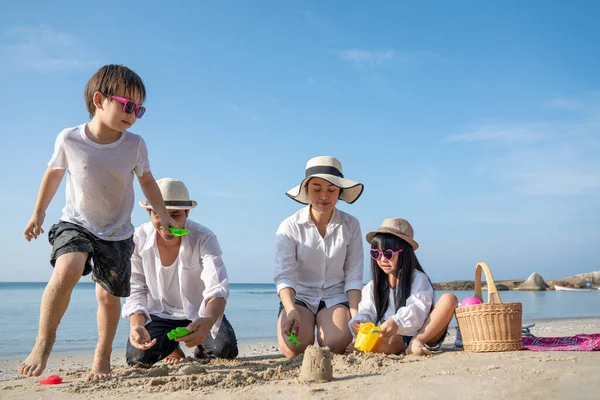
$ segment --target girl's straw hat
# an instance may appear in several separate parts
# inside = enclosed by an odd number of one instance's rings
[[[185,184],[182,182],[173,178],[162,178],[156,181],[158,185],[164,201],[165,205],[168,210],[188,210],[197,206],[197,202],[190,199],[189,192]],[[151,205],[147,200],[139,201],[139,205],[148,209],[152,209]]]
[[[410,244],[415,251],[419,246],[417,242],[413,239],[414,235],[414,231],[412,227],[409,222],[404,219],[400,218],[389,218],[384,220],[381,226],[377,230],[367,233],[366,238],[367,242],[371,243],[375,235],[379,233],[385,233],[394,235],[404,240]]]
[[[339,198],[350,204],[354,203],[358,199],[362,193],[364,188],[363,184],[344,178],[342,171],[342,165],[340,161],[333,157],[329,156],[321,156],[310,159],[307,163],[306,168],[305,177],[300,184],[287,192],[286,195],[296,201],[303,204],[309,204],[310,202],[305,186],[306,182],[310,179],[315,177],[323,179],[343,190]]]

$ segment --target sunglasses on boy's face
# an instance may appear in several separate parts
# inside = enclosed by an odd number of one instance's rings
[[[387,249],[382,251],[378,249],[375,248],[370,250],[370,254],[371,258],[377,261],[380,260],[381,256],[383,256],[386,260],[390,261],[394,256],[395,255],[403,251],[402,249],[400,250],[394,251],[390,249]]]
[[[144,114],[147,109],[143,106],[139,105],[133,101],[129,99],[117,96],[107,96],[112,99],[123,103],[123,112],[129,114],[133,113],[137,118],[141,118]]]

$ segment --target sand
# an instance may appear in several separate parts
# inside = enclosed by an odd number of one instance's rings
[[[48,368],[43,376],[58,374],[65,380],[61,386],[39,386],[39,378],[19,378],[15,372],[21,360],[0,360],[0,399],[112,399],[129,398],[152,399],[179,399],[184,397],[227,399],[393,399],[487,399],[491,398],[546,399],[600,399],[600,352],[539,352],[523,351],[496,353],[470,353],[455,350],[453,343],[455,332],[453,328],[441,351],[431,356],[390,356],[357,353],[343,356],[334,355],[332,359],[333,381],[324,383],[304,383],[298,379],[302,363],[302,356],[289,360],[279,355],[274,343],[264,343],[240,346],[240,357],[232,361],[219,360],[201,361],[188,360],[180,364],[169,366],[160,363],[148,370],[126,367],[122,352],[113,358],[113,378],[103,382],[92,383],[84,381],[91,362],[91,355],[64,356],[51,357]],[[600,319],[540,321],[531,331],[538,336],[556,336],[583,333],[600,333]]]

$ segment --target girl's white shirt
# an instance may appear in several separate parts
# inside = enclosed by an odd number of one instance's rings
[[[410,296],[406,299],[406,305],[395,311],[394,290],[390,288],[388,307],[384,315],[383,320],[377,321],[377,312],[374,300],[374,284],[372,280],[362,289],[362,297],[359,307],[358,313],[348,324],[353,335],[355,335],[352,329],[352,322],[357,321],[363,323],[368,322],[372,322],[378,325],[391,318],[395,321],[398,326],[397,334],[408,336],[415,336],[421,328],[429,315],[433,301],[434,293],[433,288],[426,274],[416,269],[413,274]]]

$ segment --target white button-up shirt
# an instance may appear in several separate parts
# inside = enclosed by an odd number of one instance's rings
[[[227,299],[229,295],[229,287],[226,269],[222,259],[222,252],[215,234],[207,228],[188,219],[185,226],[191,233],[181,237],[181,244],[178,258],[172,266],[162,266],[156,243],[156,231],[150,221],[136,228],[134,236],[135,248],[131,261],[132,270],[131,283],[131,295],[127,299],[122,311],[123,318],[128,318],[133,314],[145,314],[147,323],[151,321],[151,314],[164,318],[193,320],[199,317],[204,317],[207,301],[212,298],[220,297]],[[175,268],[177,277],[166,279],[160,268]],[[222,320],[220,316],[211,330],[212,338],[216,337]],[[180,299],[180,303],[173,300]]]
[[[325,237],[321,236],[316,225],[310,217],[310,206],[307,206],[284,220],[278,228],[276,238],[275,282],[278,295],[283,288],[292,288],[296,293],[295,298],[306,303],[311,311],[316,314],[320,301],[324,301],[327,308],[348,301],[347,292],[351,290],[361,290],[363,273],[363,251],[362,236],[359,222],[354,216],[335,209],[326,230]]]
[[[372,280],[362,289],[362,296],[357,315],[349,322],[349,326],[353,334],[351,326],[353,321],[366,322],[372,322],[377,325],[390,318],[394,320],[398,326],[397,334],[408,336],[415,336],[424,324],[430,312],[433,301],[434,293],[433,288],[426,274],[414,269],[411,287],[411,294],[406,301],[406,305],[395,311],[394,289],[390,288],[388,308],[385,313],[383,321],[377,321],[377,312],[374,300],[374,285]]]

